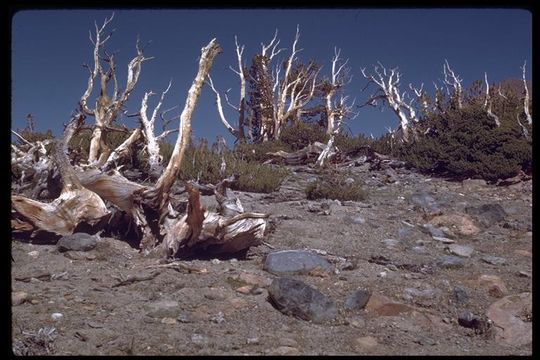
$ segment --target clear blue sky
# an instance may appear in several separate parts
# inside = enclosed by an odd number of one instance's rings
[[[216,36],[224,52],[217,57],[211,72],[215,86],[222,91],[231,88],[231,101],[236,104],[238,97],[238,77],[227,67],[236,65],[234,35],[238,36],[240,44],[245,44],[244,60],[249,64],[253,55],[260,52],[261,42],[269,43],[277,27],[282,46],[290,49],[298,23],[301,33],[298,46],[304,50],[299,54],[300,60],[314,59],[323,65],[322,74],[328,74],[334,47],[342,48],[342,57],[348,58],[354,78],[345,91],[360,104],[369,93],[361,91],[366,83],[359,70],[380,61],[389,68],[397,66],[402,73],[402,90],[408,89],[408,84],[424,85],[427,90],[433,91],[432,82],[441,79],[444,59],[448,59],[451,66],[464,80],[465,88],[487,71],[490,82],[521,76],[520,66],[527,60],[527,79],[532,79],[532,13],[518,9],[299,9],[125,10],[115,10],[115,17],[109,28],[117,29],[105,47],[110,51],[118,51],[116,59],[120,84],[125,84],[127,63],[135,54],[135,42],[138,34],[143,42],[151,41],[144,54],[156,58],[143,64],[140,80],[128,103],[129,112],[138,112],[144,92],[150,90],[156,93],[150,104],[152,109],[171,78],[174,83],[161,109],[179,106],[174,115],[179,114],[184,106],[187,91],[196,73],[201,48]],[[94,20],[100,24],[113,10],[41,10],[19,12],[12,18],[12,128],[24,128],[27,113],[34,114],[38,130],[52,129],[55,135],[59,135],[87,85],[87,70],[82,67],[83,63],[92,64],[92,46],[88,37],[89,30],[94,30]],[[230,145],[233,140],[219,120],[211,90],[205,87],[192,119],[194,137],[208,137],[210,144],[218,134],[225,135]],[[349,123],[354,133],[360,132],[377,136],[397,125],[397,117],[387,109],[382,113],[377,109],[363,107],[357,118]],[[233,109],[225,108],[229,120],[236,125]],[[128,127],[136,126],[136,119],[122,119]]]

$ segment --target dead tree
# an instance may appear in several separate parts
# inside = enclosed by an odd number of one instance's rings
[[[526,60],[521,68],[522,68],[522,76],[524,87],[525,94],[524,101],[524,112],[526,116],[527,123],[532,126],[532,117],[529,110],[529,101],[530,101],[529,97],[529,93],[527,83],[525,76],[526,68]]]
[[[95,23],[95,33],[94,37],[90,33],[90,40],[94,46],[93,56],[94,66],[92,70],[87,64],[83,65],[89,72],[88,84],[86,89],[79,102],[80,107],[85,115],[94,117],[95,123],[90,144],[88,160],[89,165],[95,165],[100,166],[104,164],[109,156],[111,151],[108,147],[106,141],[106,132],[120,112],[128,99],[138,80],[143,62],[152,59],[145,57],[137,39],[136,45],[137,55],[129,62],[128,69],[127,82],[122,93],[120,93],[116,76],[116,66],[114,60],[114,56],[105,52],[104,57],[99,54],[104,45],[110,38],[112,34],[104,35],[105,29],[114,17],[114,12],[111,18],[106,18],[101,28]],[[96,79],[99,80],[100,88],[100,92],[95,102],[95,106],[92,110],[88,105],[89,98],[93,91]],[[110,80],[113,80],[114,88],[111,96],[108,95],[107,87]],[[101,63],[102,59],[108,64],[108,68],[106,72]]]
[[[492,108],[492,100],[490,96],[490,89],[487,77],[487,73],[485,72],[486,93],[485,98],[484,105],[483,105],[485,110],[486,110],[488,117],[494,121],[497,127],[500,127],[500,121],[498,116],[493,113]]]
[[[245,142],[245,134],[244,129],[245,125],[246,101],[246,82],[245,71],[242,58],[245,46],[239,46],[236,35],[235,37],[236,52],[238,64],[238,70],[236,70],[231,67],[229,68],[239,76],[240,84],[240,90],[239,88],[240,96],[239,105],[235,106],[230,103],[227,95],[228,91],[225,94],[227,104],[235,110],[238,114],[238,125],[236,129],[228,122],[224,114],[220,94],[215,88],[210,75],[208,78],[208,82],[216,97],[216,104],[221,121],[230,133],[241,142]]]
[[[405,100],[406,92],[400,93],[399,84],[401,75],[396,68],[392,69],[388,72],[386,68],[379,62],[378,66],[374,66],[374,70],[377,76],[366,74],[365,68],[361,69],[363,76],[369,81],[365,88],[371,83],[375,83],[378,87],[378,91],[368,99],[367,104],[372,105],[376,105],[378,100],[385,102],[389,105],[392,110],[399,118],[403,141],[408,143],[410,140],[409,130],[418,119],[415,111],[412,105],[413,99],[408,103]],[[382,73],[378,67],[382,68]]]
[[[61,236],[71,234],[81,227],[93,227],[97,230],[101,228],[110,215],[101,197],[95,193],[83,187],[67,157],[67,145],[77,127],[81,125],[84,120],[84,115],[79,114],[66,128],[62,140],[57,142],[54,154],[54,160],[60,172],[62,184],[62,191],[59,197],[50,203],[44,203],[21,196],[15,195],[11,197],[12,213],[11,223],[12,231],[17,234],[32,238],[39,238],[45,236],[51,236],[56,239]]]
[[[450,67],[448,62],[445,58],[445,64],[443,64],[444,81],[443,81],[446,86],[447,94],[452,98],[453,98],[457,105],[458,109],[462,109],[463,105],[462,96],[463,92],[461,84],[463,80],[457,75],[455,73]],[[449,87],[453,89],[451,92]]]
[[[246,92],[247,83],[246,79],[247,75],[242,62],[244,47],[239,45],[235,36],[236,51],[238,62],[238,70],[232,69],[240,78],[240,99],[238,107],[229,102],[227,92],[225,96],[228,105],[238,113],[238,127],[233,126],[224,114],[221,96],[210,77],[208,82],[216,97],[216,105],[220,119],[229,132],[241,142],[246,136],[245,131],[246,125],[248,130],[247,135],[252,142],[266,141],[279,138],[282,130],[288,121],[296,117],[311,100],[315,93],[317,72],[315,64],[311,63],[306,66],[298,63],[297,54],[302,50],[297,48],[299,37],[299,30],[298,26],[290,55],[272,69],[272,62],[278,54],[285,49],[278,48],[280,41],[277,37],[277,29],[272,40],[267,44],[261,43],[261,52],[254,56],[249,77],[250,87],[252,91],[249,97],[249,110]]]
[[[331,78],[323,85],[325,94],[325,108],[327,116],[327,123],[326,134],[335,134],[340,131],[342,123],[346,116],[353,114],[352,109],[354,105],[354,100],[350,106],[347,102],[348,96],[341,95],[338,103],[334,99],[335,95],[346,85],[349,84],[353,77],[349,75],[349,70],[346,66],[348,59],[344,63],[340,57],[341,50],[334,48],[334,56],[331,61],[332,65],[331,72]],[[357,113],[352,116],[357,117]]]

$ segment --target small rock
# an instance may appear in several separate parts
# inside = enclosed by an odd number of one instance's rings
[[[253,285],[246,285],[241,287],[240,287],[236,289],[236,291],[242,294],[246,295],[251,293],[253,289]]]
[[[61,313],[56,312],[51,314],[51,319],[54,321],[59,321],[63,319],[64,315]]]
[[[470,296],[469,291],[466,287],[460,286],[456,286],[453,290],[453,296],[457,303],[463,305],[468,303],[470,299]]]
[[[178,316],[176,319],[178,322],[183,323],[189,323],[193,322],[193,321],[192,317],[188,314],[187,313],[183,313],[179,315]]]
[[[259,344],[260,340],[258,337],[253,337],[251,338],[247,338],[246,340],[246,344],[249,345],[254,345]]]
[[[385,239],[381,241],[387,248],[391,248],[395,247],[399,245],[400,241],[395,239]]]
[[[465,261],[461,258],[454,256],[441,256],[436,260],[435,264],[439,267],[445,269],[455,269],[464,267]]]
[[[445,244],[451,244],[455,243],[455,240],[450,239],[445,237],[433,236],[432,237],[433,239],[437,241],[441,242]]]
[[[405,288],[403,298],[407,300],[410,300],[414,298],[431,299],[435,297],[435,292],[433,289],[429,289],[421,290],[414,288]]]
[[[211,264],[216,265],[220,264],[221,262],[219,259],[215,258],[211,260],[211,262],[210,260]]]
[[[268,350],[267,353],[270,355],[299,355],[300,353],[298,349],[294,347],[284,346],[280,346],[276,348]]]
[[[529,272],[521,271],[518,272],[519,276],[524,277],[531,278],[532,276],[533,275]]]
[[[516,346],[524,345],[532,343],[532,294],[527,292],[519,294],[507,296],[493,303],[487,310],[486,315],[494,322],[495,336],[496,341]]]
[[[514,253],[521,256],[528,257],[532,257],[532,256],[531,252],[530,252],[526,250],[518,249],[519,250],[515,250]]]
[[[278,310],[287,315],[292,315],[305,320],[310,320],[316,323],[321,323],[325,321],[334,319],[337,315],[337,307],[333,301],[314,288],[301,281],[289,278],[276,278],[272,283],[268,289],[270,300],[275,305]]]
[[[451,244],[448,248],[449,252],[452,254],[463,257],[470,258],[474,250],[472,247],[468,246],[455,244]]]
[[[265,270],[276,275],[293,274],[306,274],[318,267],[325,271],[330,272],[331,270],[331,265],[327,260],[312,252],[305,250],[283,250],[273,252],[267,255],[263,268]]]
[[[381,271],[381,272],[377,274],[377,277],[381,278],[385,278],[387,276],[387,272],[385,271]]]
[[[12,306],[17,306],[29,300],[29,297],[28,293],[24,292],[12,292],[12,297],[11,295],[12,301]]]
[[[64,236],[59,239],[56,245],[58,252],[73,251],[87,251],[91,250],[95,248],[97,244],[97,237],[84,233],[73,233],[75,234]]]
[[[365,324],[365,320],[361,317],[357,316],[350,319],[348,321],[350,325],[356,328],[364,328],[366,323]]]
[[[220,311],[215,315],[211,317],[210,318],[209,320],[214,323],[219,324],[223,323],[225,321],[224,314]]]
[[[458,322],[461,326],[474,329],[479,332],[483,332],[487,331],[490,325],[487,319],[483,319],[475,315],[471,312],[465,309],[458,317]]]
[[[191,339],[192,342],[196,344],[201,345],[205,344],[208,340],[209,339],[205,336],[200,334],[192,334]]]
[[[144,305],[144,308],[146,312],[146,315],[152,318],[176,318],[179,314],[180,310],[178,301],[168,300],[161,300],[156,302],[155,302]]]
[[[413,246],[415,247],[411,248],[412,251],[418,254],[426,254],[428,251],[426,247],[424,246]]]
[[[364,217],[358,216],[344,216],[343,218],[343,222],[345,222],[347,224],[355,224],[362,225],[366,223],[366,219]]]
[[[258,287],[267,287],[271,284],[272,280],[272,279],[269,278],[264,276],[258,275],[255,274],[242,272],[237,276],[233,277],[233,279],[236,279],[249,285],[254,285]]]
[[[506,260],[505,258],[487,255],[481,258],[481,260],[487,263],[494,265],[502,265],[506,264]]]
[[[345,308],[351,310],[360,310],[365,307],[365,306],[369,300],[371,293],[369,290],[365,289],[359,289],[354,292],[348,296],[345,302]]]
[[[361,351],[370,350],[374,348],[378,345],[377,339],[371,336],[363,336],[365,337],[360,337],[355,339],[354,341],[354,345],[357,351]]]
[[[166,317],[161,319],[161,323],[171,325],[173,325],[177,323],[177,320],[174,318],[173,318]]]
[[[220,287],[209,287],[211,288],[206,288],[202,290],[203,295],[206,299],[220,301],[222,301],[226,299],[225,289]]]
[[[36,250],[32,251],[31,251],[27,254],[31,257],[35,259],[39,256],[39,252]]]

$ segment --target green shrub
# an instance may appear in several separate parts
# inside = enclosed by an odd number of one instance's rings
[[[224,175],[219,173],[222,165],[222,156],[205,148],[199,148],[189,147],[186,151],[181,165],[179,177],[182,180],[197,180],[202,183],[207,184],[207,183],[216,184],[224,178],[235,174],[239,176],[238,181],[232,185],[232,189],[243,191],[268,193],[277,190],[289,171],[284,168],[273,165],[263,165],[255,161],[247,161],[240,158],[233,152],[225,152],[224,155],[226,166]]]
[[[345,134],[336,134],[334,140],[334,145],[341,151],[345,154],[352,153],[363,147],[368,146],[373,146],[374,140],[367,137],[363,134],[360,134],[355,137]]]
[[[531,172],[532,152],[532,147],[530,142],[523,138],[519,126],[515,120],[501,118],[501,127],[496,127],[493,120],[489,118],[481,106],[468,106],[461,109],[448,109],[445,113],[434,115],[424,121],[423,127],[429,126],[432,130],[417,141],[409,144],[401,144],[394,149],[394,154],[421,171],[456,179],[473,178],[482,178],[489,181],[493,181],[514,176],[522,169],[527,172]]]
[[[328,141],[329,137],[325,132],[325,129],[316,123],[307,123],[299,121],[284,129],[281,134],[280,140],[289,146],[292,151],[296,151],[301,149],[316,141],[324,143]]]
[[[360,201],[365,199],[367,195],[364,189],[363,191],[361,180],[345,173],[334,173],[326,172],[322,174],[321,178],[307,186],[305,190],[308,199],[312,200],[321,198],[334,199],[342,201],[350,200],[355,201]]]

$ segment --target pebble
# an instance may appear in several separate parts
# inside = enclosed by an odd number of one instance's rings
[[[191,341],[196,344],[203,344],[207,342],[207,337],[203,335],[199,334],[193,334],[191,337]]]
[[[51,319],[54,321],[59,321],[63,319],[64,315],[61,313],[56,312],[51,314]]]
[[[224,314],[220,311],[215,315],[211,317],[210,318],[209,320],[214,323],[219,324],[225,322]]]
[[[274,349],[267,350],[268,355],[299,355],[300,353],[298,349],[294,347],[286,346],[280,346]]]
[[[211,260],[211,262],[210,260],[211,264],[216,265],[220,264],[221,262],[222,261],[216,258],[215,258]]]
[[[183,323],[189,323],[193,322],[193,321],[192,317],[188,314],[187,313],[183,313],[179,315],[178,316],[176,319],[178,322]]]
[[[465,261],[461,258],[454,256],[440,256],[436,261],[437,266],[444,269],[455,269],[464,267]]]
[[[519,276],[524,277],[531,278],[532,276],[533,275],[529,272],[521,271],[518,272]]]
[[[415,288],[405,288],[403,298],[407,300],[410,300],[414,298],[432,299],[435,295],[435,291],[432,289],[419,290]]]
[[[350,325],[356,328],[364,328],[366,324],[365,320],[361,317],[357,316],[350,319],[348,321]]]
[[[249,345],[255,345],[260,343],[260,341],[259,337],[253,337],[251,338],[247,338],[246,340],[246,344]]]
[[[28,293],[24,292],[12,292],[12,297],[11,295],[12,301],[12,306],[17,306],[27,301],[28,301],[29,297]]]
[[[35,259],[39,256],[39,252],[36,250],[28,252],[28,255],[33,258]]]
[[[433,237],[444,237],[444,232],[440,229],[431,224],[427,223],[422,226],[422,228],[426,231]]]
[[[395,247],[399,245],[400,241],[395,239],[386,239],[382,240],[382,243],[386,245],[387,248],[391,248]]]
[[[428,251],[426,247],[424,246],[414,246],[411,250],[416,253],[419,254],[426,254]]]
[[[506,260],[505,258],[487,255],[481,258],[481,260],[487,263],[494,265],[502,265],[506,264]]]
[[[455,244],[451,244],[448,248],[449,252],[452,254],[463,257],[470,258],[474,250],[472,247],[468,246]]]

